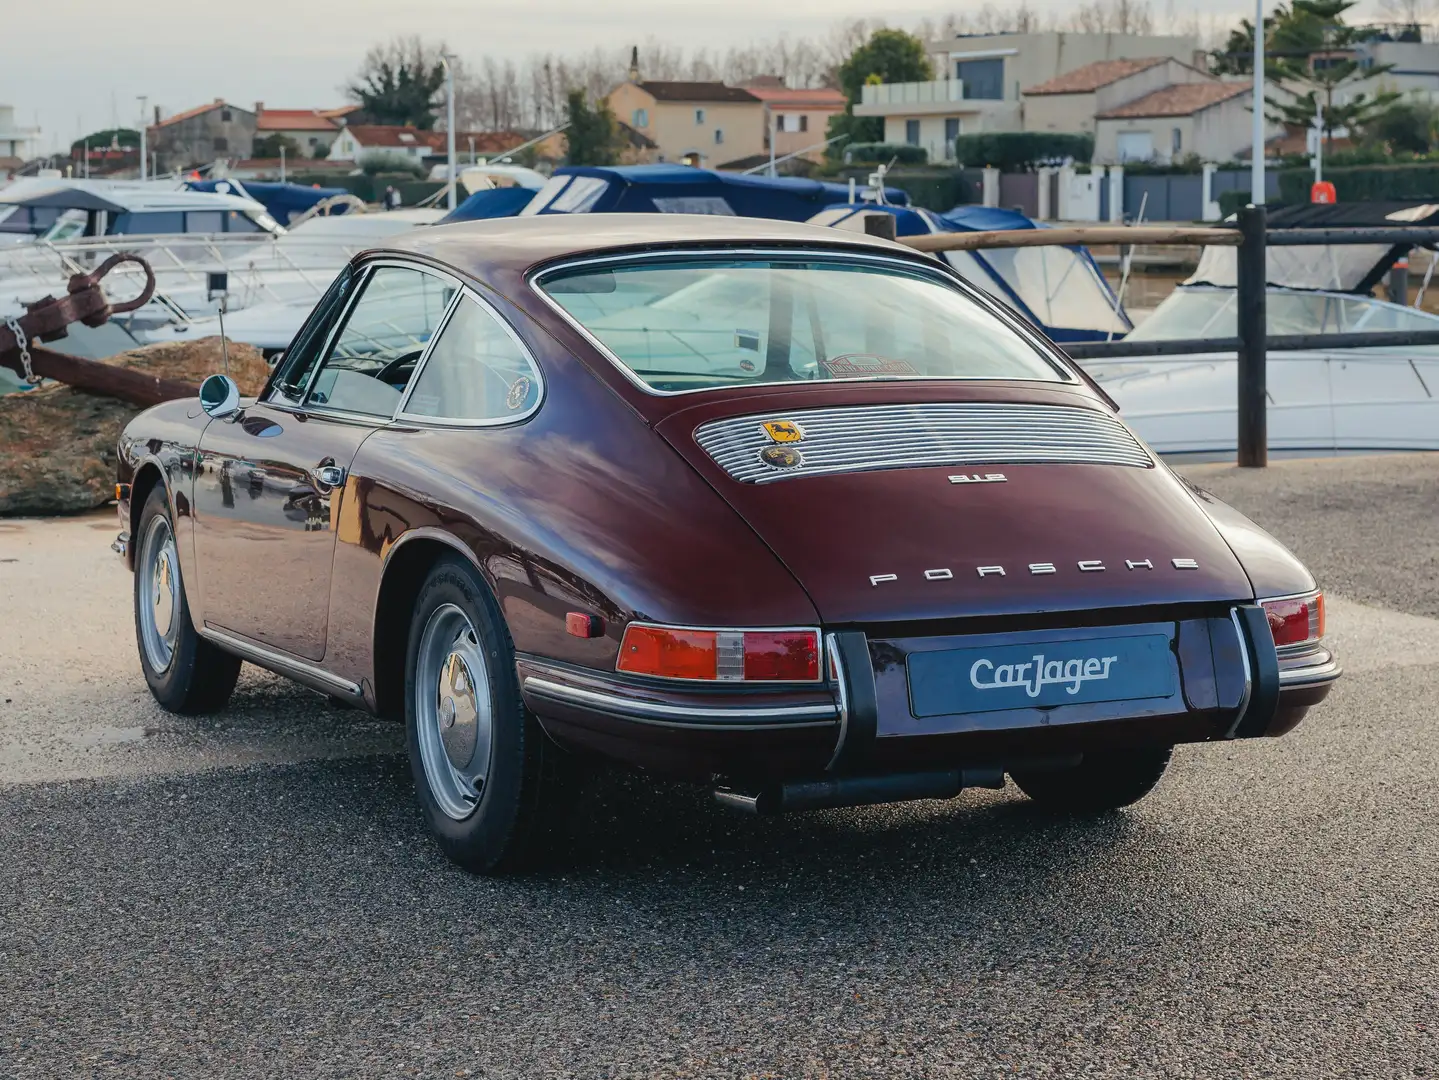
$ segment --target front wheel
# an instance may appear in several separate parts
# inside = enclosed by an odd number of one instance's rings
[[[133,587],[136,633],[142,670],[154,698],[168,711],[189,715],[217,711],[226,705],[236,685],[241,665],[240,659],[221,650],[199,636],[193,625],[181,573],[173,524],[164,487],[157,485],[150,493],[140,515]]]
[[[1160,747],[1086,753],[1080,764],[1067,769],[1050,771],[1023,771],[1011,773],[1012,779],[1028,797],[1048,809],[1069,813],[1097,813],[1117,809],[1137,802],[1152,791],[1162,777],[1171,758],[1172,747]]]
[[[512,639],[487,586],[467,561],[446,556],[431,570],[417,597],[408,638],[405,699],[408,748],[418,799],[440,847],[451,860],[475,873],[490,873],[509,869],[520,861],[535,833],[542,800],[550,798],[558,749],[551,746],[520,698]]]

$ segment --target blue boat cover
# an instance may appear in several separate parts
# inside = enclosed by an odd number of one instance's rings
[[[550,189],[551,197],[538,213],[595,212],[657,212],[726,214],[803,222],[828,205],[848,199],[848,185],[799,178],[733,174],[674,164],[615,166],[568,166],[556,170],[555,177],[593,178],[604,181],[603,189],[590,187],[583,199],[567,199],[569,192],[582,190],[572,181],[564,190]],[[908,205],[906,192],[886,188],[886,198],[898,205]]]
[[[504,187],[476,191],[438,222],[438,224],[516,216],[537,193],[533,190],[520,187]]]
[[[293,216],[299,216],[323,199],[348,194],[347,189],[336,187],[312,187],[291,183],[248,181],[222,179],[218,180],[190,180],[185,184],[189,190],[236,195],[249,198],[261,203],[275,220],[283,225],[288,224]],[[348,205],[342,204],[335,207],[330,213],[339,214],[349,209]]]

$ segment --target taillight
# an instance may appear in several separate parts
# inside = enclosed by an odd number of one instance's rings
[[[1305,596],[1261,601],[1276,647],[1300,645],[1318,641],[1325,632],[1324,601],[1322,592]]]
[[[819,631],[815,629],[757,630],[719,630],[659,626],[633,622],[625,629],[616,666],[620,672],[674,679],[729,682],[752,681],[818,681],[820,677]]]

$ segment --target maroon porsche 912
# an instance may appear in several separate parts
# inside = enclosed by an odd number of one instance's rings
[[[596,755],[711,784],[720,802],[758,813],[957,795],[965,786],[1000,786],[1006,773],[1033,799],[1064,811],[1099,811],[1135,802],[1158,782],[1175,744],[1285,734],[1328,692],[1340,669],[1324,642],[1324,601],[1311,574],[1282,546],[1231,508],[1176,476],[1125,426],[1108,397],[1036,330],[935,259],[884,240],[801,225],[723,217],[593,215],[531,218],[427,228],[357,257],[334,282],[252,402],[224,375],[207,379],[198,401],[161,404],[132,421],[120,443],[121,550],[134,570],[135,621],[144,676],[162,706],[184,714],[223,707],[245,660],[404,724],[420,803],[445,853],[477,872],[513,864],[571,762]]]

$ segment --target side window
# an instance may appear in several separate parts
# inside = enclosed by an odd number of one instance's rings
[[[341,411],[388,417],[394,413],[409,381],[454,294],[455,287],[433,275],[409,267],[379,266],[370,274],[339,335],[323,361],[306,403]]]
[[[353,292],[358,275],[352,267],[347,266],[340,273],[317,305],[288,348],[271,384],[271,398],[279,398],[297,405],[332,330]]]
[[[428,356],[403,410],[406,415],[465,421],[498,420],[521,417],[538,402],[540,395],[540,376],[528,356],[509,331],[487,308],[467,297],[462,299]]]

